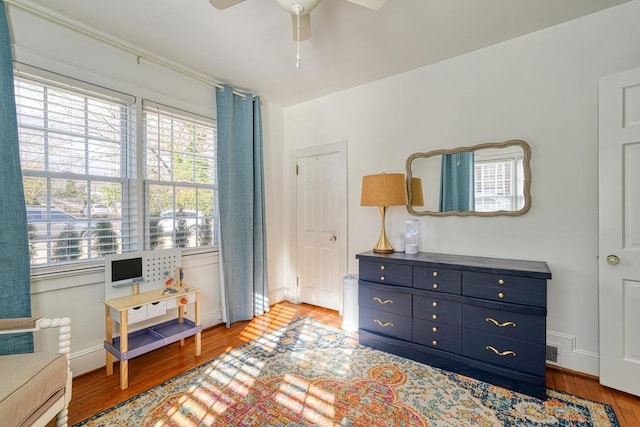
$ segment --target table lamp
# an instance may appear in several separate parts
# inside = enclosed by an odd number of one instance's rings
[[[393,253],[394,250],[387,238],[385,228],[385,216],[387,207],[397,205],[407,205],[408,201],[406,183],[404,174],[389,174],[383,173],[381,174],[363,176],[362,180],[361,199],[361,206],[378,206],[381,216],[381,230],[379,239],[373,249],[374,253]]]

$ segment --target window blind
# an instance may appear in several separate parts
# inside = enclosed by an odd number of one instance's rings
[[[135,166],[136,159],[134,110],[130,98],[101,93],[99,87],[94,91],[86,89],[87,83],[83,82],[76,87],[68,80],[64,83],[17,71],[15,79],[15,91],[21,161],[27,210],[32,267],[64,262],[86,261],[103,258],[107,254],[137,249],[136,217]]]
[[[143,166],[144,176],[146,249],[155,249],[173,247],[191,248],[217,245],[217,219],[215,203],[217,183],[216,174],[216,150],[217,134],[214,120],[149,101],[143,99],[143,133],[144,153]]]

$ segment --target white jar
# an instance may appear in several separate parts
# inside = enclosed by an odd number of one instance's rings
[[[406,220],[405,223],[405,253],[410,254],[414,254],[418,253],[418,220]]]

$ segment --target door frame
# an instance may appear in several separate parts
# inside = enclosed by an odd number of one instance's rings
[[[290,299],[296,304],[300,302],[299,289],[297,285],[298,268],[297,227],[297,182],[296,169],[297,159],[332,154],[338,154],[339,174],[343,177],[341,182],[337,185],[338,199],[345,201],[339,204],[337,233],[338,239],[338,269],[340,277],[336,278],[339,282],[340,293],[339,298],[340,314],[342,314],[343,301],[342,278],[347,272],[348,265],[347,258],[348,239],[347,232],[348,211],[347,184],[348,180],[347,169],[347,152],[348,144],[346,140],[339,142],[300,149],[295,149],[290,151],[289,175],[290,179],[289,191],[290,209],[290,223],[289,234],[290,238],[289,249],[290,268],[288,294]]]

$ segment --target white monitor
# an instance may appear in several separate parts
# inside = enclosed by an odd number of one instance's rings
[[[171,248],[143,251],[137,251],[119,254],[105,255],[105,298],[109,299],[128,296],[137,291],[141,293],[157,289],[163,289],[168,278],[174,276],[177,267],[182,265],[182,255],[181,248]]]
[[[105,282],[113,287],[120,287],[131,286],[144,282],[143,269],[143,254],[139,252],[129,252],[131,253],[116,254],[105,256]]]

